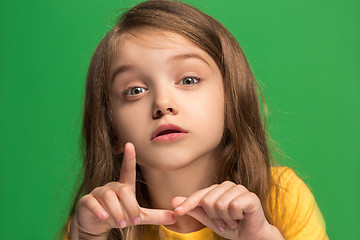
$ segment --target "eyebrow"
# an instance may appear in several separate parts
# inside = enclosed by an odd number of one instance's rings
[[[191,58],[194,58],[200,60],[206,64],[210,67],[210,65],[201,55],[194,53],[186,53],[184,54],[180,54],[170,58],[170,61],[174,61],[174,62],[183,60]],[[115,69],[111,76],[111,83],[113,82],[116,76],[122,73],[130,70],[135,69],[135,66],[130,64],[126,65],[123,65]]]
[[[110,80],[111,78],[111,82],[112,84],[114,80],[117,75],[122,73],[123,72],[131,70],[135,68],[133,65],[125,65],[121,66],[115,69],[115,70],[112,74]]]
[[[210,68],[210,64],[200,55],[195,53],[187,53],[183,54],[180,54],[175,56],[170,59],[171,61],[175,61],[184,60],[189,58],[193,58],[198,59],[202,61],[208,65]]]

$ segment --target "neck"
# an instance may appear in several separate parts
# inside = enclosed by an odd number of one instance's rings
[[[206,156],[199,159],[182,168],[171,170],[162,170],[144,167],[142,169],[148,188],[151,199],[151,204],[153,208],[174,210],[171,204],[172,199],[178,196],[187,197],[191,194],[199,190],[211,186],[215,181],[215,158],[212,156]],[[165,226],[170,229],[177,232],[184,233],[193,232],[199,230],[204,227],[201,223],[188,215],[178,216],[175,224],[170,226]]]

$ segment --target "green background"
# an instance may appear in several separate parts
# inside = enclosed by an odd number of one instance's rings
[[[326,220],[328,236],[332,239],[360,239],[359,225],[360,201],[360,57],[360,1],[301,0],[251,0],[229,1],[204,0],[200,1],[188,1],[224,23],[240,42],[261,85],[269,107],[269,132],[286,156],[285,162],[297,171],[311,187]],[[1,239],[49,239],[55,234],[67,215],[71,193],[79,166],[78,146],[85,75],[92,52],[100,40],[113,24],[120,9],[130,6],[136,1],[71,0],[3,1],[0,4],[0,190],[0,225]]]

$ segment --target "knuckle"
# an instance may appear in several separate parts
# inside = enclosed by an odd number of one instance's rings
[[[215,202],[214,206],[216,210],[220,211],[224,211],[227,210],[227,206],[228,207],[226,203],[221,201],[216,201],[218,202]]]
[[[247,192],[248,191],[246,187],[242,185],[236,185],[236,189],[237,188],[239,192]]]
[[[212,201],[208,198],[205,197],[200,200],[200,205],[206,207],[210,207],[212,205]]]
[[[108,188],[112,188],[114,184],[114,182],[109,182],[105,184],[104,187]]]
[[[96,195],[98,193],[102,191],[100,190],[104,187],[102,185],[101,187],[97,187],[92,190],[91,193],[92,194]]]
[[[121,183],[117,182],[110,182],[104,185],[104,187],[108,189],[116,189],[119,185]]]
[[[231,201],[229,204],[229,208],[233,210],[237,210],[242,209],[242,205],[241,202],[235,199],[236,200]]]
[[[102,194],[102,198],[106,201],[111,199],[113,198],[115,194],[112,190],[108,189],[104,190]]]
[[[249,194],[249,198],[253,199],[252,200],[252,201],[259,202],[260,202],[260,200],[258,196],[254,193],[252,192],[247,193]]]
[[[261,205],[261,202],[259,198],[255,193],[251,192],[250,191],[249,196],[251,200],[252,205],[254,208],[259,205]]]
[[[221,185],[234,185],[236,184],[231,181],[227,180],[228,181],[224,181]]]
[[[79,201],[79,205],[88,206],[89,206],[91,201],[93,197],[90,195],[84,195]]]
[[[131,194],[132,194],[131,188],[127,185],[123,184],[117,188],[115,189],[116,193],[120,199],[126,198],[127,197]]]
[[[120,192],[124,194],[130,194],[128,193],[132,192],[132,187],[126,184],[122,185],[119,189],[119,193]]]

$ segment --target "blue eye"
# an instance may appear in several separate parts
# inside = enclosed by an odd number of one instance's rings
[[[146,89],[142,87],[133,87],[129,89],[125,92],[125,95],[132,95],[132,96],[140,94],[146,91]]]
[[[198,83],[200,80],[200,78],[196,77],[186,77],[180,81],[179,84],[182,85],[192,85]]]

